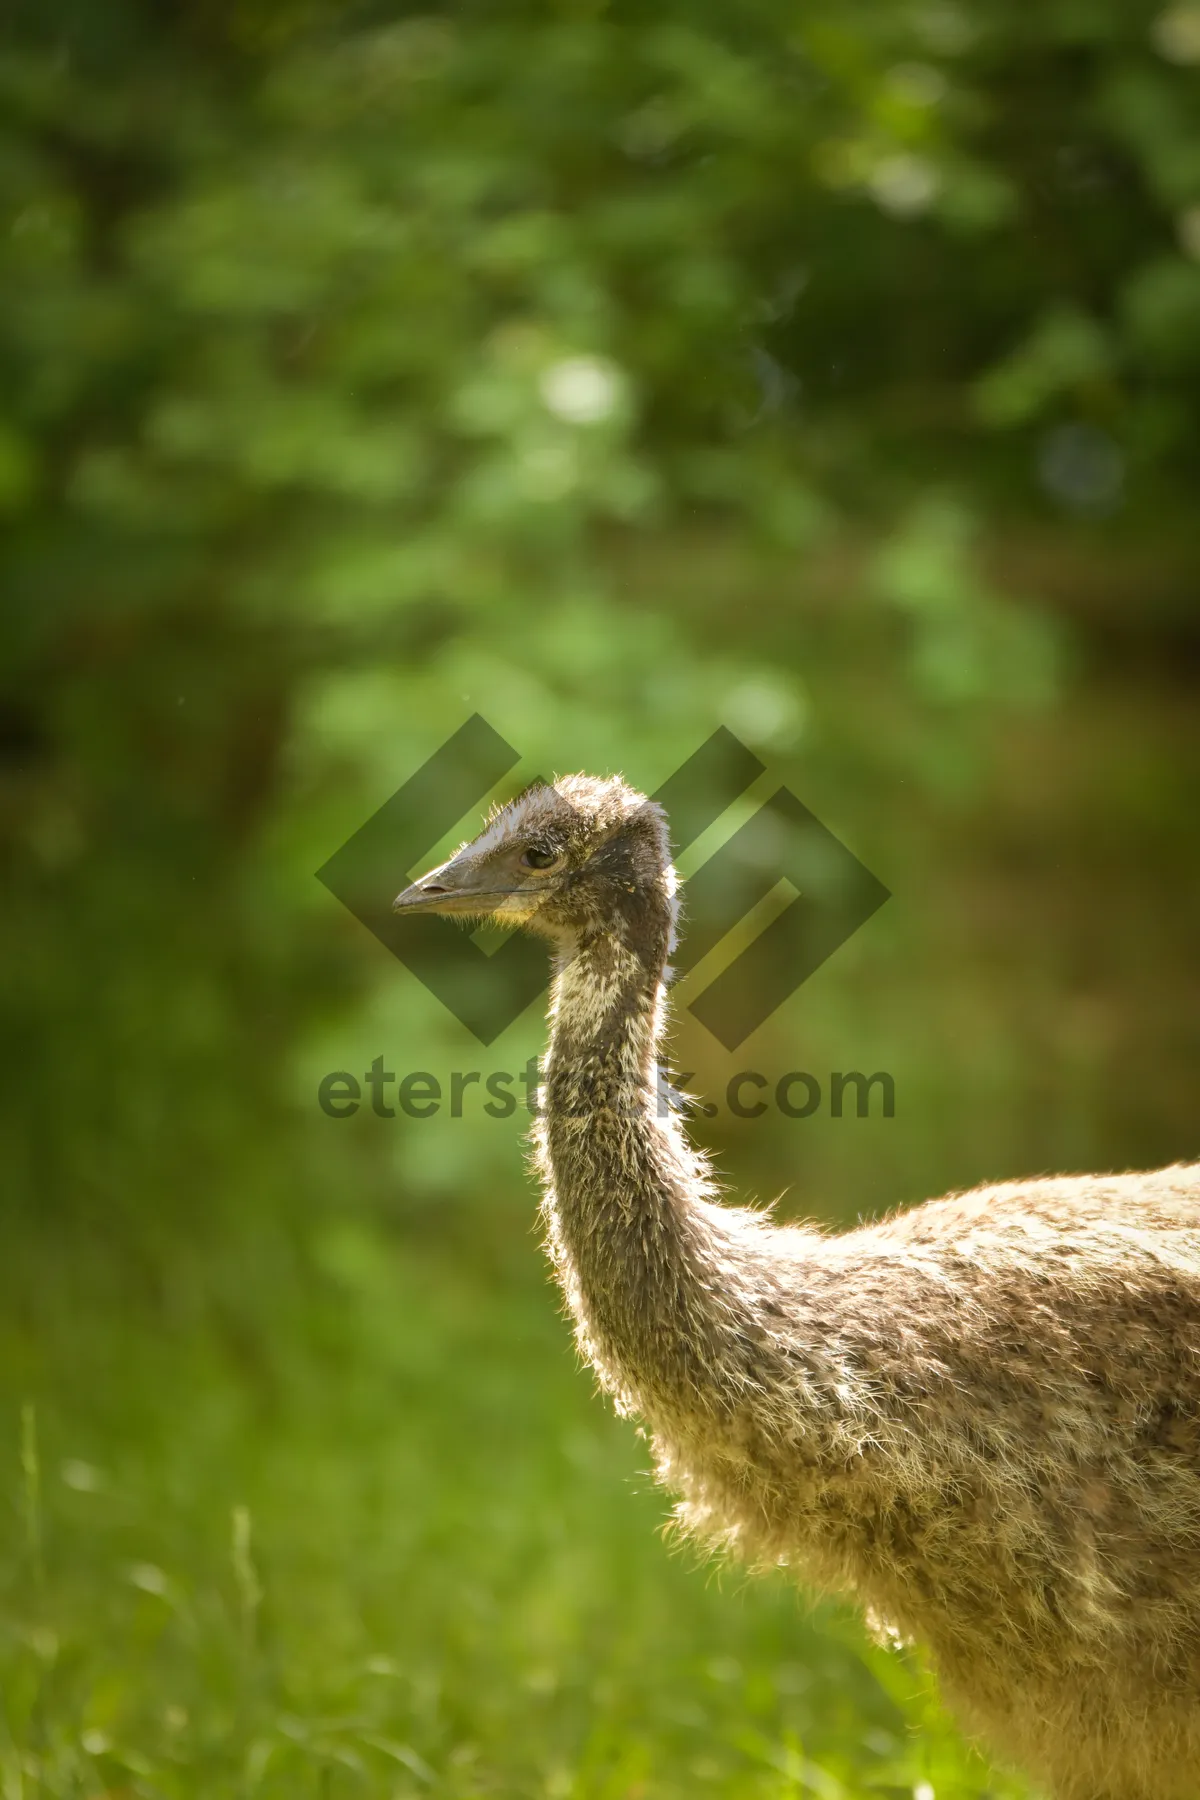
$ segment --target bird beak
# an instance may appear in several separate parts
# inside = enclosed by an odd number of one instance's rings
[[[453,857],[445,863],[430,871],[399,893],[393,902],[393,911],[402,914],[424,913],[485,915],[496,910],[501,899],[525,889],[500,885],[503,877],[475,859]]]
[[[473,886],[467,870],[455,867],[455,859],[451,858],[448,862],[432,870],[401,891],[393,901],[393,911],[397,913],[433,913],[459,910],[470,894]]]

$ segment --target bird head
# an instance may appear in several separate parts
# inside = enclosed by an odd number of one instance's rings
[[[463,917],[488,917],[557,939],[576,939],[601,930],[628,936],[640,916],[670,908],[675,886],[663,809],[619,779],[572,775],[534,786],[490,815],[479,835],[402,891],[393,902],[396,913],[434,913]]]

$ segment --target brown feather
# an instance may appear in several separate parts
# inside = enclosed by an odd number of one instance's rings
[[[760,1566],[788,1566],[811,1587],[855,1596],[881,1632],[927,1646],[949,1701],[970,1728],[1046,1782],[1060,1800],[1181,1800],[1200,1791],[1200,1164],[1147,1173],[1041,1179],[977,1188],[836,1236],[718,1203],[708,1167],[655,1097],[667,967],[676,925],[675,883],[663,813],[619,780],[572,776],[522,798],[508,816],[514,841],[553,828],[570,853],[566,876],[525,922],[552,939],[555,962],[550,1038],[535,1145],[549,1252],[575,1323],[579,1346],[621,1412],[646,1420],[661,1481],[678,1495],[677,1520],[690,1535]],[[505,809],[487,827],[488,855],[505,849]]]

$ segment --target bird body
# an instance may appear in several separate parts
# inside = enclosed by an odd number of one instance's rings
[[[479,838],[398,898],[397,907],[506,916],[550,938],[555,970],[536,1150],[549,1255],[575,1321],[578,1344],[621,1412],[644,1420],[683,1531],[758,1566],[786,1566],[809,1586],[855,1597],[879,1632],[926,1647],[949,1701],[971,1729],[1043,1779],[1060,1800],[1180,1800],[1200,1793],[1200,1164],[1141,1174],[1040,1179],[978,1188],[837,1235],[720,1203],[707,1164],[658,1097],[666,970],[676,931],[676,884],[662,811],[620,781],[574,776],[535,790],[495,815]]]

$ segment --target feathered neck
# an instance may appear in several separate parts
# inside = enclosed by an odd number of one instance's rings
[[[557,959],[550,1016],[551,1032],[537,1136],[550,1252],[577,1326],[580,1346],[623,1411],[638,1412],[653,1422],[726,1412],[747,1391],[747,1353],[761,1335],[755,1324],[755,1296],[762,1277],[752,1250],[758,1221],[713,1204],[711,1175],[704,1158],[690,1146],[667,1102],[657,1060],[665,1014],[665,965],[674,938],[674,904],[669,886],[644,899],[641,916],[623,919],[617,928],[586,933]]]

